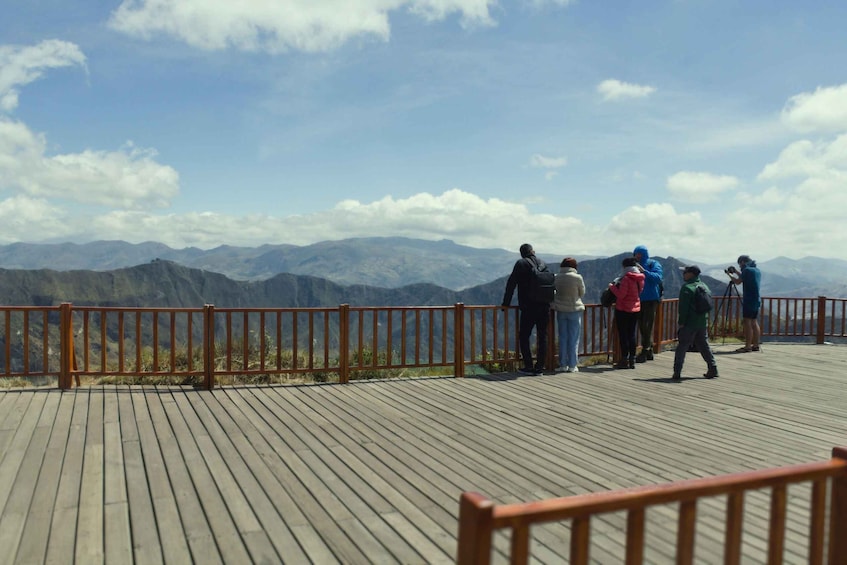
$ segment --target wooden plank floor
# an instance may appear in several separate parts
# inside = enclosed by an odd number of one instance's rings
[[[102,387],[69,391],[21,389],[0,391],[0,563],[451,563],[455,555],[459,493],[474,490],[501,502],[515,502],[828,459],[832,446],[847,445],[847,345],[766,344],[762,353],[733,354],[730,345],[716,347],[721,376],[713,381],[699,378],[705,368],[698,354],[689,354],[682,383],[670,382],[672,351],[630,371],[613,370],[606,364],[574,373],[533,377],[509,373],[485,378],[439,378],[331,385],[226,388],[210,392],[174,387]],[[724,500],[710,499],[698,505],[697,563],[721,563]],[[672,563],[677,509],[661,507],[648,510],[646,563]],[[809,487],[790,487],[785,563],[805,562]],[[769,495],[760,491],[746,496],[745,563],[764,562]],[[597,563],[622,563],[624,516],[612,514],[593,520],[591,559]],[[565,562],[570,529],[557,523],[532,529],[533,561],[540,563]],[[495,536],[495,562],[503,562],[508,538]]]

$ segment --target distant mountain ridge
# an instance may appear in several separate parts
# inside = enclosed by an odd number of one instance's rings
[[[341,286],[361,285],[385,289],[396,289],[421,284],[460,291],[502,280],[510,271],[518,256],[517,252],[500,249],[479,249],[460,245],[448,240],[432,241],[398,237],[376,237],[327,241],[305,246],[283,244],[254,247],[221,246],[210,250],[195,248],[174,249],[157,242],[134,244],[121,241],[100,241],[83,244],[66,243],[48,244],[18,243],[0,246],[0,266],[6,269],[70,271],[113,271],[164,260],[193,269],[223,275],[234,282],[256,282],[269,280],[283,273],[325,279]],[[780,257],[758,264],[763,272],[763,293],[774,296],[847,296],[847,261],[807,257],[797,260]],[[619,270],[620,260],[627,252],[614,257],[604,258],[579,257],[580,270],[591,290],[589,296],[607,282],[612,270]],[[722,290],[727,280],[723,270],[727,265],[700,264],[704,274],[712,277]],[[678,261],[673,258],[674,263],[665,265],[667,297],[675,295],[678,285],[669,271],[676,266],[697,261]],[[540,252],[540,256],[556,271],[562,257]]]
[[[460,302],[470,305],[498,305],[502,302],[507,275],[493,281],[458,291],[427,283],[418,283],[396,288],[389,288],[364,285],[341,285],[323,278],[285,273],[261,281],[235,281],[221,274],[187,267],[165,260],[155,260],[137,266],[109,271],[74,270],[70,271],[9,269],[0,269],[0,293],[4,303],[19,306],[51,306],[66,302],[81,306],[164,307],[172,308],[201,307],[205,304],[231,308],[256,307],[333,307],[344,303],[356,306],[446,306]],[[586,303],[597,303],[601,289],[620,273],[620,261],[623,256],[585,261],[581,264],[586,283]],[[666,264],[665,286],[668,297],[675,297],[682,280],[679,261],[669,258],[662,261]],[[716,293],[721,282],[706,278]],[[511,304],[518,304],[515,296]]]
[[[514,260],[514,253],[496,249],[477,249],[458,245],[448,240],[434,242],[404,238],[356,238],[337,241],[327,241],[306,246],[280,245],[265,245],[255,248],[222,246],[207,251],[192,247],[178,250],[156,242],[135,244],[119,241],[101,241],[82,244],[34,244],[18,243],[0,246],[0,267],[11,269],[39,269],[104,271],[134,266],[160,259],[168,260],[188,267],[220,273],[234,280],[264,280],[281,273],[317,276],[345,285],[358,284],[394,288],[417,283],[427,282],[458,290],[490,281],[499,276]]]
[[[463,291],[454,291],[429,284],[416,284],[394,289],[357,285],[340,285],[326,279],[284,273],[263,281],[235,281],[220,274],[186,267],[170,261],[160,260],[112,271],[76,270],[72,271],[0,269],[0,294],[5,304],[47,306],[70,302],[78,306],[109,306],[177,308],[202,307],[205,303],[227,308],[264,307],[327,307],[346,303],[357,306],[420,306],[451,305],[458,302],[473,304],[490,304],[492,295],[502,294],[502,284],[491,283]]]

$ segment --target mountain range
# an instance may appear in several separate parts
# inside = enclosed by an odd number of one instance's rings
[[[188,307],[211,303],[221,307],[302,307],[338,305],[442,305],[463,302],[467,304],[499,304],[502,298],[505,280],[519,254],[500,249],[475,249],[444,240],[437,242],[404,238],[355,238],[303,246],[281,245],[252,248],[224,246],[206,251],[196,248],[176,249],[154,242],[135,244],[119,241],[102,241],[83,244],[13,244],[0,247],[0,294],[7,305],[45,305],[68,301],[81,305]],[[758,264],[763,272],[763,294],[771,296],[847,296],[847,262],[811,257],[795,260],[781,257]],[[597,302],[600,292],[620,271],[620,261],[630,253],[604,258],[579,257],[579,270],[587,284],[586,302]],[[682,282],[679,267],[696,261],[656,257],[664,265],[666,296],[673,298]],[[725,291],[727,278],[723,271],[727,265],[702,265],[703,278],[717,295]],[[539,254],[556,271],[562,257]]]

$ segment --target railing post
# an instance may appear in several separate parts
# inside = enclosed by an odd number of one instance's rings
[[[493,534],[493,515],[494,503],[480,494],[472,492],[464,492],[460,498],[457,561],[457,565],[489,565],[491,560],[491,546]]]
[[[828,561],[829,565],[839,565],[847,563],[847,537],[845,533],[847,529],[847,476],[843,474],[832,478],[831,493],[829,543]],[[835,447],[832,452],[832,459],[847,462],[847,447]]]
[[[653,352],[656,354],[660,353],[662,348],[663,336],[665,335],[664,326],[664,303],[660,298],[657,306],[654,320],[653,335]]]
[[[610,315],[612,321],[609,325],[609,334],[608,338],[612,351],[612,363],[618,363],[622,358],[622,353],[616,321],[616,316],[613,314]],[[610,310],[614,311],[614,307]]]
[[[72,304],[68,302],[64,302],[60,304],[60,326],[59,330],[60,348],[60,368],[58,382],[59,388],[65,390],[70,389],[72,385],[72,378],[71,374],[73,365],[73,355],[74,349],[72,325]]]
[[[339,383],[349,383],[349,343],[350,339],[349,330],[349,304],[341,304],[339,307]]]
[[[454,309],[454,377],[465,377],[465,369],[464,365],[465,361],[464,344],[465,340],[464,305],[463,303],[455,303]]]
[[[556,346],[557,330],[557,320],[556,311],[551,308],[548,315],[547,347],[546,350],[545,369],[552,370],[556,368],[555,358],[557,350]],[[563,362],[559,359],[559,363]]]
[[[823,344],[825,340],[826,322],[826,304],[827,300],[825,296],[818,296],[817,311],[817,321],[816,340],[816,344]]]
[[[213,390],[215,383],[214,373],[215,371],[215,358],[214,305],[210,304],[204,304],[203,325],[204,369],[204,387],[208,390]]]

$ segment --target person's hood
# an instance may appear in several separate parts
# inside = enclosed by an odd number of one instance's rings
[[[643,245],[637,245],[633,251],[633,255],[640,253],[642,254],[642,264],[645,264],[649,260],[650,256],[647,248]]]

